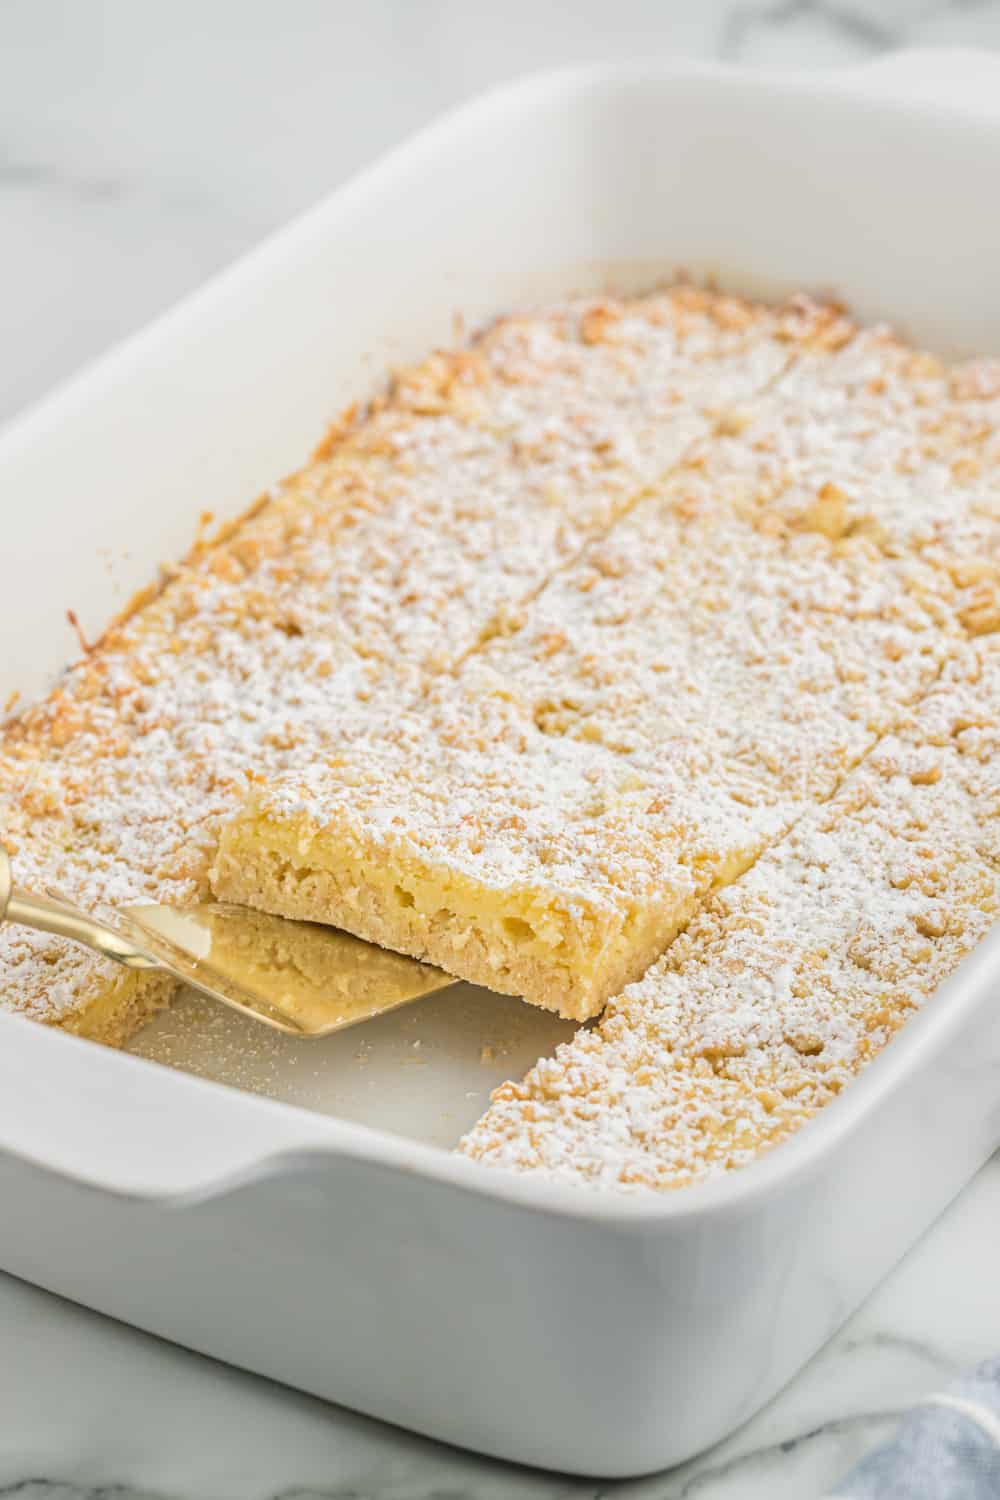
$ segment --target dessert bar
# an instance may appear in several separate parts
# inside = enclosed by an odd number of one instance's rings
[[[735,878],[814,801],[830,796],[843,776],[934,680],[960,636],[937,618],[863,537],[846,548],[817,533],[770,537],[744,521],[670,491],[648,496],[525,607],[512,634],[495,637],[402,713],[394,710],[341,737],[330,755],[254,788],[243,810],[224,826],[212,878],[217,895],[288,916],[323,921],[580,1021],[596,1014],[614,991],[642,974],[712,889]]]

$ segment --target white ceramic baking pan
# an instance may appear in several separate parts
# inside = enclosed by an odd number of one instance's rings
[[[857,1083],[791,1143],[732,1178],[662,1197],[591,1193],[487,1170],[440,1149],[485,1102],[480,1035],[505,1032],[497,1074],[551,1043],[553,1022],[514,1020],[528,1009],[473,993],[409,1012],[400,1029],[341,1052],[255,1057],[251,1043],[204,1023],[206,1070],[255,1094],[49,1032],[17,1018],[0,1017],[0,1264],[18,1275],[194,1348],[428,1434],[506,1458],[581,1473],[626,1476],[678,1461],[726,1434],[772,1395],[834,1330],[1000,1142],[1000,933],[987,941]],[[161,559],[183,550],[204,507],[230,514],[303,456],[339,404],[367,389],[384,366],[447,338],[456,308],[473,322],[519,301],[614,282],[645,282],[677,265],[750,291],[838,290],[863,317],[883,316],[946,352],[1000,351],[1000,60],[928,53],[889,61],[852,76],[772,79],[680,66],[551,74],[506,87],[435,125],[7,431],[0,444],[0,509],[6,620],[0,691],[37,692],[70,653],[65,606],[92,632]],[[159,1055],[197,1064],[184,1014],[167,1020]],[[311,1110],[260,1096],[260,1089],[316,1105]]]

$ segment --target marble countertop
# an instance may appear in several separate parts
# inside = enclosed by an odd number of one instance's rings
[[[748,66],[835,67],[899,45],[1000,45],[1000,0],[746,0],[614,0],[579,0],[570,8],[517,0],[488,5],[475,0],[372,0],[365,5],[314,0],[177,0],[158,6],[111,0],[76,6],[56,0],[5,0],[0,15],[0,421],[168,305],[436,112],[505,76],[557,62],[670,55],[729,58]],[[837,1337],[768,1408],[729,1441],[678,1471],[613,1487],[536,1474],[454,1452],[214,1364],[0,1275],[0,1496],[29,1500],[153,1497],[187,1500],[354,1496],[583,1497],[611,1492],[667,1500],[803,1500],[822,1491],[893,1426],[894,1413],[1000,1346],[995,1247],[1000,1241],[1000,1163],[996,1158]]]

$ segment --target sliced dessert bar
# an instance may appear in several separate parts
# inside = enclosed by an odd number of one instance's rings
[[[244,809],[224,827],[212,881],[219,896],[286,915],[323,921],[579,1020],[595,1014],[617,987],[642,973],[713,887],[733,879],[816,798],[830,795],[843,775],[934,679],[956,642],[864,541],[846,550],[821,535],[773,537],[711,505],[694,509],[671,496],[646,498],[525,607],[513,634],[493,638],[405,713],[373,716],[363,733],[341,736],[328,757],[256,785]]]

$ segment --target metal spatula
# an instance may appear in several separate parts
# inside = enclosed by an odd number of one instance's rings
[[[238,906],[210,903],[183,908],[166,905],[138,905],[119,909],[117,928],[86,914],[54,894],[30,894],[14,885],[8,852],[0,844],[0,923],[13,922],[70,939],[126,967],[164,972],[204,994],[274,1028],[304,1037],[319,1037],[366,1020],[457,982],[451,976],[413,959],[390,952],[329,927],[277,917]]]

